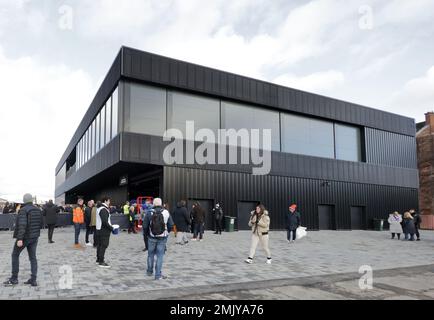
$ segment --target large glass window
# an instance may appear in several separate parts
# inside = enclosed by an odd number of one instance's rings
[[[281,116],[281,127],[282,151],[284,152],[330,158],[334,158],[334,136],[333,123],[331,122],[282,113]]]
[[[141,85],[132,83],[128,84],[129,94],[129,113],[126,114],[125,125],[125,130],[130,132],[153,135],[159,136],[163,136],[164,132],[166,129],[166,90],[149,86]]]
[[[101,118],[100,113],[99,113],[96,118],[96,154],[100,149],[100,122]]]
[[[91,149],[91,159],[94,155],[95,140],[94,125],[94,121],[93,121],[90,127],[91,137],[91,141],[90,145]]]
[[[101,149],[105,146],[106,142],[105,138],[106,122],[106,107],[105,104],[103,108],[102,108],[100,113],[101,113]]]
[[[357,127],[339,124],[335,124],[335,132],[336,154],[337,159],[352,161],[361,161],[361,138],[360,129]]]
[[[168,115],[168,128],[178,128],[183,134],[185,139],[187,139],[186,135],[185,135],[186,121],[194,121],[195,131],[204,128],[211,129],[217,137],[217,131],[220,127],[220,101],[216,99],[206,98],[198,96],[177,92],[169,92]]]
[[[118,98],[119,100],[118,93],[118,88],[115,88],[117,89],[113,92],[112,99],[112,138],[114,138],[118,133],[118,113],[119,115],[118,106]]]
[[[106,143],[108,143],[111,139],[111,122],[112,104],[112,100],[110,97],[106,104],[106,133],[105,131],[106,139]]]
[[[60,186],[66,179],[66,163],[65,163],[57,174],[55,180],[55,182],[56,188]]]
[[[280,143],[279,120],[279,112],[266,110],[251,106],[228,102],[222,102],[222,126],[226,129],[236,129],[237,131],[244,128],[249,130],[252,129],[260,129],[260,137],[262,137],[262,129],[271,129],[271,150],[276,151],[280,151]],[[243,145],[243,147],[249,147],[249,145]],[[261,148],[263,145],[261,140]]]

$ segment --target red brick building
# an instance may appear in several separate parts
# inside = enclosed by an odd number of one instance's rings
[[[425,114],[426,118],[425,124],[422,123],[421,127],[416,134],[417,150],[420,189],[419,192],[419,207],[422,219],[422,229],[434,229],[434,112],[429,112]]]

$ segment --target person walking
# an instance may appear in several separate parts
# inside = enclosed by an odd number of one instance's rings
[[[186,200],[182,200],[177,203],[177,206],[173,213],[173,220],[177,230],[176,239],[176,244],[178,244],[183,245],[188,243],[188,239],[187,234],[189,232],[191,223],[189,215],[186,206]]]
[[[74,248],[76,249],[80,249],[84,248],[79,244],[79,238],[81,227],[84,222],[84,201],[82,198],[78,198],[77,206],[73,209],[73,220],[75,231],[75,241]]]
[[[110,266],[105,260],[105,253],[109,245],[110,236],[114,229],[111,223],[110,216],[110,197],[103,197],[101,201],[101,205],[97,212],[96,231],[98,233],[97,258],[96,262],[100,268],[110,268]]]
[[[204,229],[205,215],[205,211],[197,201],[193,206],[192,210],[194,223],[195,223],[194,229],[194,233],[192,241],[196,241],[198,236],[199,236],[199,241],[203,240]]]
[[[403,221],[403,229],[405,237],[405,240],[414,241],[415,227],[414,219],[413,218],[409,212],[405,212],[404,214]]]
[[[95,201],[92,200],[88,201],[87,206],[85,209],[85,224],[86,228],[85,241],[85,245],[88,246],[92,246],[92,245],[89,240],[89,236],[93,233],[93,228],[91,227],[92,209],[94,206],[94,202]]]
[[[162,200],[159,198],[155,198],[153,202],[154,209],[144,217],[143,228],[149,230],[148,245],[147,276],[152,276],[154,273],[154,264],[155,256],[157,257],[155,265],[155,280],[165,279],[168,277],[162,274],[163,259],[165,254],[168,237],[171,230],[174,224],[172,218],[167,210],[162,207]]]
[[[403,229],[401,224],[402,222],[402,217],[399,213],[399,212],[396,211],[389,215],[388,222],[390,227],[389,228],[389,229],[391,233],[391,239],[394,239],[396,233],[398,240],[400,240],[401,233],[403,233]]]
[[[43,216],[45,216],[45,224],[47,225],[48,229],[48,242],[51,244],[55,243],[53,240],[53,236],[55,227],[57,222],[57,215],[59,211],[58,207],[54,204],[53,205],[53,200],[49,200],[49,202],[44,206],[43,211]]]
[[[254,262],[253,261],[258,243],[260,243],[262,247],[265,251],[267,255],[267,259],[266,263],[271,264],[272,260],[271,256],[271,252],[269,248],[269,236],[270,218],[268,212],[262,204],[257,206],[255,210],[251,212],[251,216],[249,221],[248,226],[252,228],[251,246],[249,255],[245,262],[250,264]]]
[[[296,204],[292,204],[289,208],[289,212],[287,214],[287,227],[286,225],[287,233],[287,239],[288,243],[293,242],[296,240],[296,232],[297,228],[301,225],[301,218],[300,213],[296,210],[297,206]],[[291,234],[292,232],[292,236],[291,238]]]
[[[213,209],[214,220],[215,224],[215,233],[213,234],[220,234],[221,236],[222,230],[222,224],[223,216],[223,211],[219,203],[217,203]]]
[[[412,209],[409,211],[412,216],[414,220],[415,228],[415,232],[417,239],[415,240],[420,241],[420,233],[419,231],[422,220],[420,214],[416,211],[413,209]]]
[[[17,240],[14,244],[12,254],[12,276],[3,284],[6,286],[18,285],[19,263],[19,258],[22,251],[27,247],[31,268],[31,278],[24,283],[35,287],[37,286],[37,273],[38,269],[36,252],[37,250],[38,240],[40,236],[40,231],[43,226],[42,212],[33,203],[33,198],[31,194],[25,194],[23,198],[23,206],[18,213],[16,226],[13,237]]]

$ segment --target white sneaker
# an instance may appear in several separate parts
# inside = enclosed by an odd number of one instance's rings
[[[90,243],[86,243],[86,246],[93,246],[93,244],[89,242]]]
[[[197,239],[196,238],[192,238],[191,241],[197,241]]]
[[[251,264],[253,263],[253,260],[249,258],[245,260],[246,263]]]
[[[267,259],[266,263],[269,264],[273,263],[272,262],[272,259],[270,258],[271,259]]]

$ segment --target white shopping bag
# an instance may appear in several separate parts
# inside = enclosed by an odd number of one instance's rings
[[[307,234],[306,229],[308,228],[304,227],[298,227],[296,230],[296,239],[300,239],[306,236]]]

